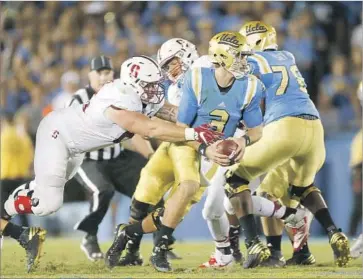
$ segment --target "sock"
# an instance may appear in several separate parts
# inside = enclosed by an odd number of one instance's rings
[[[268,247],[273,249],[274,250],[281,251],[281,247],[282,235],[278,235],[276,236],[266,236],[267,244]]]
[[[323,227],[326,231],[328,233],[332,231],[337,230],[337,228],[334,223],[332,219],[329,211],[328,208],[321,208],[323,209],[319,209],[315,214],[315,217],[318,221]]]
[[[155,243],[155,246],[157,246],[162,243],[168,245],[169,240],[172,238],[172,235],[175,229],[173,228],[171,228],[162,224],[160,228],[160,232],[157,236]]]
[[[144,232],[142,228],[142,222],[139,222],[126,226],[125,230],[127,235],[132,238],[135,237],[139,237],[139,236],[144,234]]]
[[[246,238],[246,243],[250,242],[252,240],[258,236],[257,231],[257,226],[253,214],[249,214],[240,218],[239,219],[240,223],[243,230],[244,234]]]
[[[5,236],[9,236],[14,239],[18,240],[23,231],[27,229],[9,222],[6,226],[4,230],[3,231],[3,235]]]
[[[281,219],[284,219],[288,217],[289,215],[294,214],[298,211],[296,209],[287,207],[285,212],[283,216],[282,215]]]
[[[306,243],[301,249],[300,251],[294,252],[293,251],[293,255],[299,254],[301,253],[305,254],[309,254],[311,253],[308,246],[308,243]],[[292,242],[291,242],[292,244],[294,243]]]
[[[236,226],[230,225],[229,232],[229,238],[238,237],[240,236],[241,226]]]

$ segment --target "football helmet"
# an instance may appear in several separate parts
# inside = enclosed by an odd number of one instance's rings
[[[258,51],[263,51],[267,49],[272,49],[277,50],[278,47],[277,42],[277,37],[275,28],[261,21],[249,21],[242,26],[239,32],[247,38],[247,42],[251,45],[252,49]]]
[[[225,31],[217,34],[210,40],[209,45],[209,52],[208,54],[211,62],[219,65],[224,68],[232,74],[237,79],[242,77],[246,75],[251,71],[247,62],[247,56],[252,54],[251,48],[247,42],[246,38],[237,32],[229,31]]]
[[[137,93],[141,100],[145,104],[158,104],[162,102],[164,98],[165,94],[165,89],[163,84],[164,78],[161,69],[157,63],[152,58],[145,56],[136,56],[126,60],[121,66],[120,79],[123,85]]]
[[[173,82],[177,82],[189,68],[199,56],[196,49],[196,46],[190,42],[184,39],[178,38],[174,38],[164,42],[158,51],[157,56],[157,61],[160,66],[167,77],[167,78]],[[175,57],[180,59],[174,62],[169,63]]]

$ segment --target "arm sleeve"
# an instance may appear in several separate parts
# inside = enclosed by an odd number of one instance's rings
[[[261,99],[263,92],[265,89],[264,85],[258,80],[257,84],[256,91],[251,101],[246,107],[243,112],[243,120],[247,127],[248,128],[253,128],[262,124],[263,120],[262,111],[261,113],[260,105]]]
[[[182,96],[178,112],[178,116],[177,118],[178,122],[184,123],[185,124],[191,126],[196,116],[198,108],[198,102],[192,84],[192,71],[189,71],[186,75],[182,88]]]
[[[273,72],[266,59],[259,55],[253,55],[248,58],[248,62],[251,68],[251,74],[255,75],[257,77],[263,82],[266,87],[270,87],[272,85],[273,79]]]

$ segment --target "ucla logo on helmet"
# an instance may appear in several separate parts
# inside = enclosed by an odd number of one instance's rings
[[[249,35],[257,33],[264,33],[268,31],[267,28],[259,23],[255,24],[257,25],[250,24],[252,25],[247,25],[246,28],[246,34]]]
[[[227,34],[223,34],[220,38],[220,39],[219,43],[224,44],[225,44],[229,45],[233,47],[237,47],[239,46],[239,42],[236,36],[234,35]]]

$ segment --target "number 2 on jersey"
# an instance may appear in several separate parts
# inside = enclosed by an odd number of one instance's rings
[[[223,132],[226,124],[228,121],[230,116],[228,112],[226,110],[216,109],[212,111],[211,110],[210,115],[213,116],[220,118],[217,120],[212,120],[210,124],[216,128],[218,132]]]
[[[273,66],[271,67],[274,73],[279,72],[282,74],[280,85],[276,91],[276,95],[279,96],[285,94],[286,92],[287,87],[289,83],[289,77],[288,70],[286,66]],[[296,79],[301,91],[302,91],[307,94],[306,84],[298,69],[296,65],[292,65],[289,69]]]

